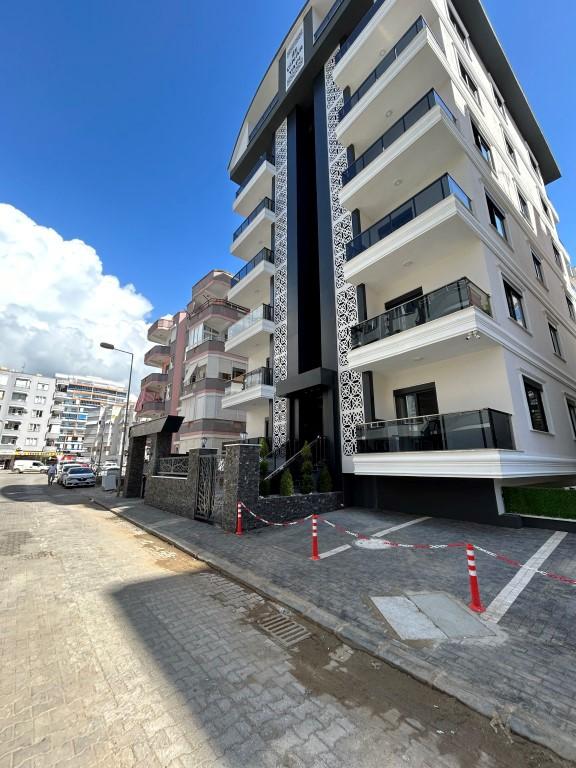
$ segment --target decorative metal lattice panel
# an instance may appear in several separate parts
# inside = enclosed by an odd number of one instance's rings
[[[350,370],[348,366],[348,353],[350,349],[350,327],[358,322],[358,311],[356,289],[351,285],[345,282],[343,272],[346,245],[352,238],[353,234],[351,214],[340,206],[339,195],[342,185],[341,174],[347,167],[347,156],[345,147],[337,141],[336,130],[338,123],[338,112],[344,101],[343,94],[334,81],[332,75],[335,63],[333,55],[325,65],[325,81],[328,154],[332,228],[334,275],[336,299],[336,312],[342,452],[344,456],[352,456],[356,451],[356,425],[364,422],[364,407],[361,374]]]
[[[188,475],[189,457],[186,455],[175,457],[162,458],[158,460],[158,475],[175,476],[184,476]]]
[[[225,458],[220,455],[199,456],[197,497],[194,518],[211,522],[215,519],[220,519],[222,515],[224,487],[224,472]]]
[[[288,218],[287,187],[288,183],[287,152],[287,120],[278,127],[275,138],[276,177],[275,196],[276,219],[275,226],[275,261],[276,269],[274,283],[274,319],[275,323],[274,340],[274,383],[285,380],[288,374],[287,365],[287,230]],[[273,408],[273,444],[276,448],[287,441],[287,399],[275,397]]]

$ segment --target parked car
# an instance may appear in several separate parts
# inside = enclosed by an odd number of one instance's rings
[[[13,470],[12,471],[20,474],[25,473],[46,473],[48,470],[48,466],[39,461],[22,459],[14,462]]]
[[[74,462],[62,462],[58,467],[57,478],[57,482],[61,484],[63,480],[64,476],[71,468],[76,467],[81,467],[80,463]]]
[[[93,471],[89,468],[77,466],[78,467],[71,467],[63,474],[62,485],[65,487],[70,487],[85,486],[83,487],[95,486],[96,481],[96,477]]]

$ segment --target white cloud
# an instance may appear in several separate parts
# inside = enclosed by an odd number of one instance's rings
[[[128,356],[99,348],[100,340],[134,352],[136,392],[139,380],[145,373],[142,360],[144,352],[150,345],[146,340],[147,316],[152,309],[151,303],[130,284],[122,286],[116,276],[104,274],[102,262],[94,249],[80,240],[65,240],[54,230],[37,224],[22,212],[7,204],[0,204],[0,365],[50,375],[57,371],[98,376],[126,382]]]

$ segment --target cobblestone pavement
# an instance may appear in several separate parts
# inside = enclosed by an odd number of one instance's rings
[[[90,504],[80,491],[46,487],[44,478],[20,477],[0,473],[0,768],[92,767],[239,768],[367,767],[450,768],[463,766],[529,768],[569,765],[550,753],[510,734],[498,721],[491,723],[455,701],[299,620],[303,632],[295,644],[285,647],[262,628],[267,619],[288,622],[287,632],[296,632],[291,614],[102,508]]]
[[[284,529],[263,529],[238,538],[214,527],[178,517],[133,500],[119,500],[121,513],[159,533],[211,563],[338,634],[341,639],[378,656],[455,696],[486,715],[495,715],[515,731],[547,745],[568,758],[576,760],[576,667],[573,662],[576,645],[576,588],[536,575],[501,621],[494,639],[401,643],[370,604],[369,595],[395,595],[425,590],[445,592],[465,604],[469,599],[466,560],[463,550],[405,550],[365,551],[356,547],[317,563],[310,561],[310,531],[307,524]],[[393,540],[406,543],[444,543],[465,540],[525,563],[552,534],[548,531],[532,529],[514,530],[447,520],[431,519],[392,533]],[[367,534],[408,521],[407,516],[355,509],[332,513],[327,517]],[[487,605],[518,571],[511,566],[478,552],[478,568],[483,600]],[[545,569],[576,578],[576,536],[569,534],[543,565]],[[321,524],[320,547],[322,553],[352,540]]]

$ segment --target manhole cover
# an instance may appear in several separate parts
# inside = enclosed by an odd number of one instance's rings
[[[0,536],[0,556],[12,556],[20,554],[21,547],[31,538],[31,534],[26,531],[12,531],[4,533]]]
[[[306,629],[289,618],[288,617],[275,613],[258,620],[257,624],[282,645],[287,648],[292,646],[310,637],[310,633]]]

